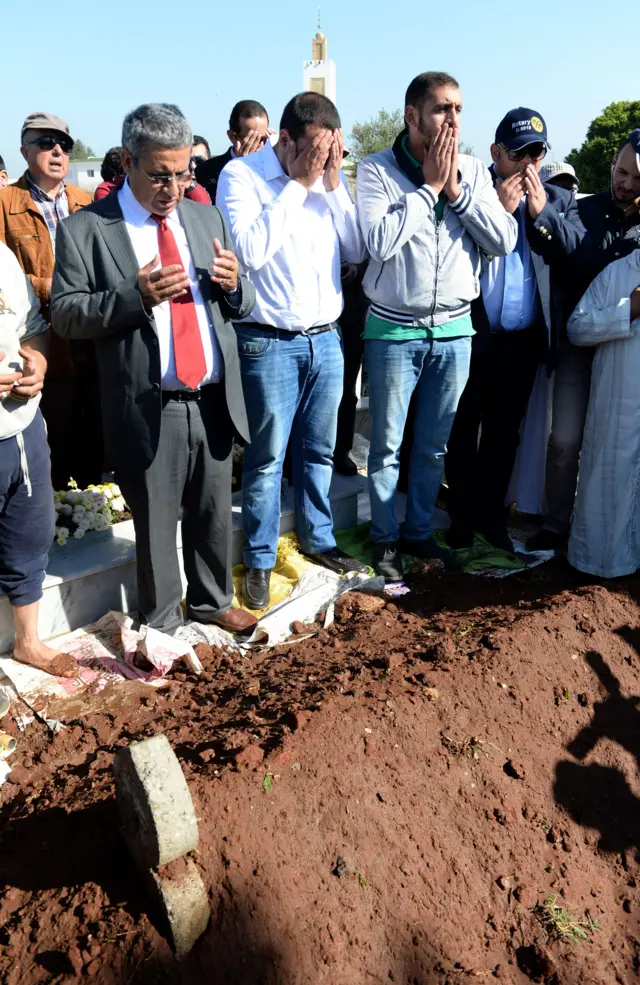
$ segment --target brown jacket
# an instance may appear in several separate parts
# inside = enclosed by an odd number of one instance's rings
[[[0,190],[0,240],[4,241],[17,258],[41,303],[44,317],[49,322],[50,282],[53,274],[54,258],[48,227],[36,203],[32,200],[25,171],[18,181]],[[91,196],[79,187],[66,183],[66,191],[70,214],[91,203]]]

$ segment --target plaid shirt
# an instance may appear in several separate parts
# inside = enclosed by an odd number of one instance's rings
[[[58,222],[69,216],[69,207],[64,183],[55,199],[50,198],[40,187],[35,184],[31,176],[27,173],[27,179],[32,199],[36,203],[46,222],[49,232],[53,251],[55,256],[55,239]]]

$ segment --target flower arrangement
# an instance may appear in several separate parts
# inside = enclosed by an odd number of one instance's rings
[[[54,501],[56,512],[55,540],[60,546],[64,546],[70,536],[77,540],[81,539],[88,531],[105,531],[118,519],[124,519],[118,516],[127,510],[127,506],[118,486],[112,482],[99,485],[90,485],[84,490],[80,490],[72,478],[68,483],[69,489],[54,492]]]

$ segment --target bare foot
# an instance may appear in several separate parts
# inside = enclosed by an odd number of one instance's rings
[[[16,644],[13,653],[14,659],[58,677],[67,678],[73,678],[78,676],[80,669],[75,659],[70,655],[53,650],[42,642],[38,641],[33,643]]]

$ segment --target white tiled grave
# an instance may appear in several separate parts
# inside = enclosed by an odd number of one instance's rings
[[[90,532],[81,541],[69,540],[64,549],[55,544],[51,550],[40,610],[40,631],[42,639],[48,639],[93,622],[111,609],[126,612],[134,610],[136,605],[135,544],[133,521],[126,521],[115,525],[104,533]],[[335,529],[344,529],[356,525],[358,518],[358,496],[366,487],[366,479],[359,475],[352,478],[335,474],[333,478],[330,495]],[[13,620],[10,606],[6,597],[0,595],[0,654],[9,652],[13,643]],[[233,564],[241,563],[243,538],[239,492],[233,496]],[[288,487],[283,490],[280,532],[284,533],[294,529],[293,490]],[[182,570],[181,531],[178,526],[177,539],[178,554]]]

